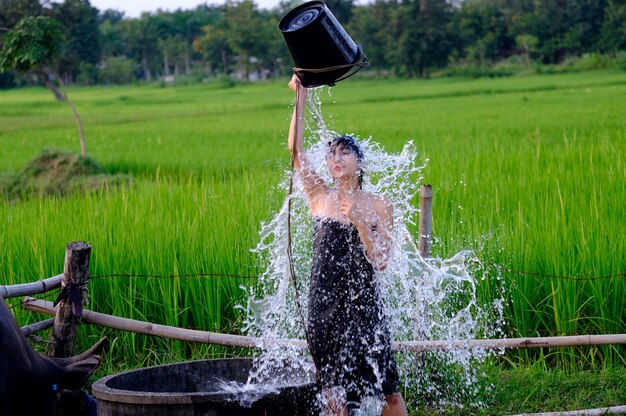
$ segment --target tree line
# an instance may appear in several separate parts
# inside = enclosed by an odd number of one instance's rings
[[[117,10],[98,10],[87,0],[67,0],[60,2],[29,0],[0,0],[0,50],[5,46],[7,38],[23,18],[44,16],[59,23],[61,49],[54,62],[49,64],[66,84],[121,84],[139,81],[187,80],[191,82],[209,78],[263,79],[289,74],[292,64],[277,24],[281,17],[303,1],[285,0],[272,10],[261,9],[251,0],[228,0],[222,5],[203,4],[194,9],[145,13],[138,18],[127,18]],[[362,45],[371,65],[371,72],[406,77],[426,77],[433,71],[451,66],[468,65],[486,67],[511,59],[528,64],[558,64],[569,58],[590,54],[615,56],[626,49],[626,2],[620,0],[380,0],[357,6],[353,0],[326,0],[327,5],[354,40]],[[32,72],[9,71],[0,75],[0,88],[37,81]]]

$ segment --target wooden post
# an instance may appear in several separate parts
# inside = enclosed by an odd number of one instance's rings
[[[420,207],[419,230],[418,249],[420,255],[424,258],[430,257],[430,251],[432,232],[432,185],[428,184],[422,184],[420,187]]]
[[[55,303],[57,308],[51,340],[52,342],[48,349],[48,355],[53,357],[64,358],[72,355],[77,325],[82,317],[82,307],[84,299],[84,293],[90,276],[89,271],[89,262],[91,251],[91,246],[83,242],[74,242],[67,245],[62,283],[62,290]]]

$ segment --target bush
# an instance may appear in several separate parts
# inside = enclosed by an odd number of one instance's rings
[[[604,69],[609,68],[611,64],[611,60],[609,56],[594,52],[585,54],[579,57],[571,57],[566,59],[561,65],[562,67],[570,68],[575,71],[584,71]]]
[[[82,61],[79,67],[79,72],[77,82],[82,85],[95,85],[98,80],[98,72],[96,66],[92,64]]]
[[[133,81],[134,62],[126,57],[108,57],[100,70],[100,78],[103,83],[120,85],[132,83]]]
[[[626,71],[626,51],[624,51],[616,54],[614,61],[614,66],[618,69],[620,69]]]
[[[435,77],[461,77],[470,78],[491,77],[491,78],[515,75],[532,74],[557,74],[598,70],[613,68],[622,70],[626,70],[626,52],[619,52],[613,56],[594,52],[579,56],[573,56],[569,57],[559,64],[542,64],[536,61],[532,62],[531,66],[526,65],[521,56],[512,56],[498,62],[491,66],[481,66],[473,64],[461,63],[451,64],[446,68],[434,74]]]
[[[202,67],[197,66],[193,67],[189,73],[185,75],[177,76],[173,84],[179,86],[201,84],[200,83],[204,82],[207,77],[206,73]]]
[[[433,74],[434,77],[455,77],[474,78],[487,77],[494,78],[510,76],[516,72],[512,68],[505,66],[495,66],[491,67],[487,66],[480,66],[472,64],[463,64],[451,66]]]
[[[14,77],[12,73],[0,73],[0,89],[7,89],[12,88],[16,86]]]

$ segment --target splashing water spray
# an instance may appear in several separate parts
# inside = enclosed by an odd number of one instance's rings
[[[415,227],[419,212],[412,202],[417,194],[425,165],[417,163],[417,153],[413,142],[408,142],[400,153],[390,154],[371,138],[358,138],[365,156],[363,189],[369,193],[386,196],[393,206],[392,260],[384,272],[375,272],[384,304],[384,312],[392,341],[438,340],[460,341],[501,336],[502,314],[502,298],[486,304],[477,300],[477,287],[487,277],[480,274],[480,263],[472,251],[462,251],[448,259],[423,259],[419,254],[415,238],[409,229]],[[243,305],[245,333],[260,339],[258,346],[261,352],[250,375],[249,382],[256,385],[290,385],[303,383],[301,374],[315,375],[315,366],[307,349],[302,314],[306,317],[312,262],[313,221],[300,183],[296,179],[294,190],[284,201],[281,208],[269,222],[262,224],[259,244],[253,251],[257,253],[263,272],[257,286],[249,291],[247,304]],[[454,348],[437,351],[395,353],[401,381],[401,392],[428,404],[481,406],[491,387],[482,382],[479,364],[498,351],[464,347],[457,342]],[[322,117],[321,104],[323,87],[310,90],[307,107],[312,117],[307,118],[305,143],[311,164],[327,183],[332,182],[325,160],[328,142],[340,135],[328,129]],[[379,415],[383,402],[377,398],[366,400],[355,414]],[[279,186],[288,190],[292,174],[287,170]],[[320,394],[313,407],[322,408],[325,397]],[[297,288],[291,278],[291,266],[297,277]],[[291,238],[291,261],[288,247]]]

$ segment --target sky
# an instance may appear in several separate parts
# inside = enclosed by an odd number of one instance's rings
[[[207,3],[210,4],[223,4],[226,0],[132,0],[90,0],[90,4],[102,11],[109,9],[113,9],[124,12],[124,16],[130,18],[135,18],[140,16],[143,11],[154,12],[159,9],[166,11],[173,11],[177,9],[193,9],[198,5]],[[262,9],[270,9],[276,7],[280,2],[280,0],[253,0],[256,5]],[[366,4],[369,0],[356,0],[353,4]]]
[[[146,11],[153,12],[160,8],[165,11],[173,11],[179,8],[184,9],[194,9],[197,5],[206,3],[213,4],[223,4],[223,0],[168,0],[90,0],[90,4],[102,11],[108,9],[113,9],[124,12],[125,17],[135,18],[140,16],[141,12]],[[259,8],[268,9],[275,7],[279,4],[280,0],[254,0],[254,2]]]

